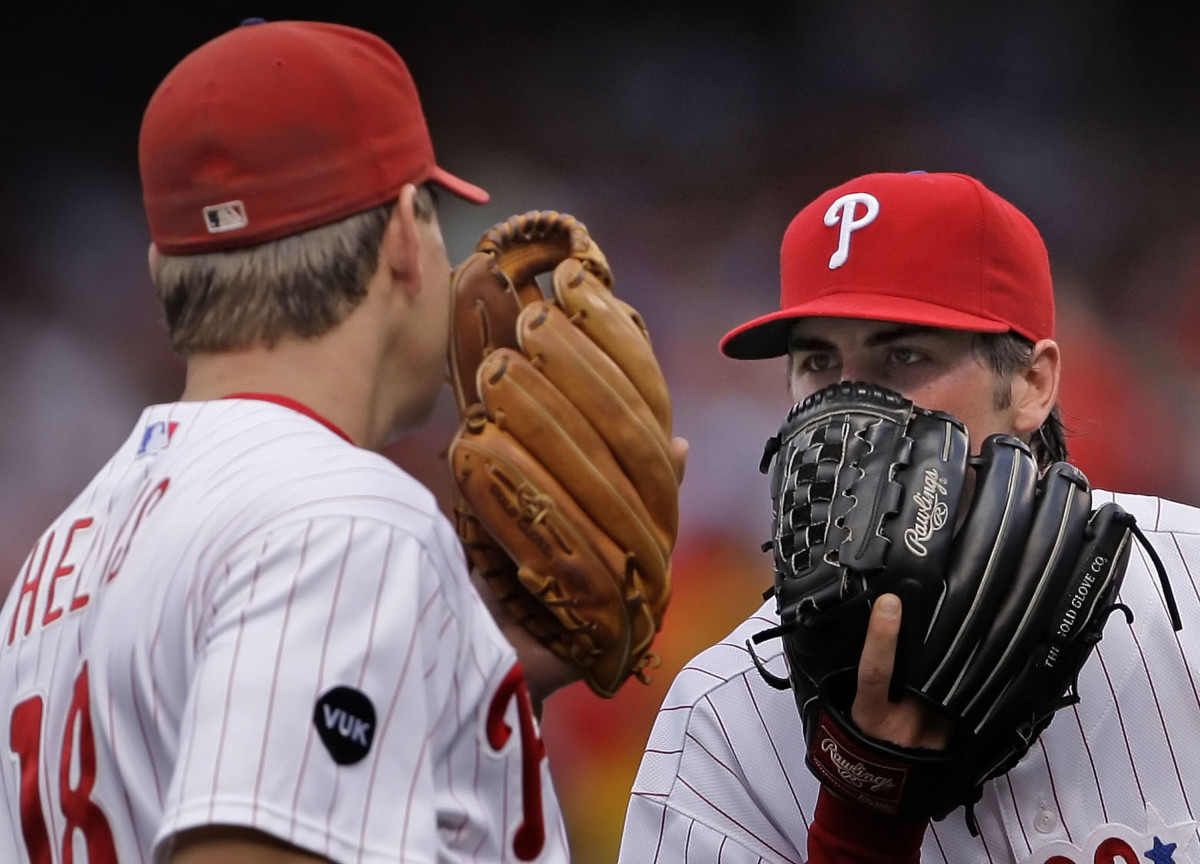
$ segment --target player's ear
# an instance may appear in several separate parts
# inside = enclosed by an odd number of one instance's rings
[[[385,228],[381,248],[382,263],[390,269],[394,280],[403,282],[410,285],[414,284],[419,265],[419,251],[420,237],[416,227],[416,218],[414,208],[416,188],[413,184],[405,184],[400,191]]]
[[[159,258],[159,253],[155,243],[151,242],[148,247],[147,258],[149,271],[152,279],[154,279]]]
[[[1021,436],[1030,435],[1043,424],[1056,403],[1061,373],[1061,359],[1058,344],[1052,340],[1045,339],[1035,343],[1030,361],[1027,366],[1021,368],[1014,374],[1013,391],[1014,429]]]

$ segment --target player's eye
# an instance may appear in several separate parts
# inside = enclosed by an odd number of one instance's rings
[[[797,364],[800,370],[809,373],[819,373],[828,371],[835,367],[836,363],[836,359],[833,354],[826,352],[813,352],[803,356]]]
[[[927,359],[927,355],[923,352],[913,348],[897,346],[891,349],[888,354],[888,362],[893,365],[898,365],[903,366],[915,364]]]

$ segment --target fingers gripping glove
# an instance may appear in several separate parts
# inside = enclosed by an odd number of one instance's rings
[[[593,692],[611,697],[631,674],[648,681],[645,669],[658,661],[650,649],[671,593],[669,557],[677,534],[679,476],[670,455],[671,408],[667,388],[640,315],[612,293],[613,277],[605,258],[580,221],[554,212],[529,212],[492,227],[452,276],[453,310],[450,368],[461,424],[447,452],[456,488],[455,519],[469,559],[510,612],[543,644],[578,667]],[[549,272],[553,296],[545,297],[536,277]]]
[[[979,456],[971,457],[966,428],[949,414],[924,410],[890,390],[844,382],[816,393],[792,409],[777,435],[768,441],[761,469],[770,470],[773,517],[774,591],[781,624],[754,637],[755,642],[781,636],[790,680],[759,670],[775,686],[792,687],[805,731],[808,766],[832,792],[874,810],[907,818],[941,818],[966,804],[969,825],[984,782],[1018,763],[1059,709],[1077,701],[1076,676],[1100,639],[1109,612],[1123,608],[1116,600],[1127,566],[1131,536],[1143,538],[1129,513],[1111,502],[1093,511],[1089,483],[1075,467],[1060,461],[1042,473],[1027,445],[1013,437],[995,434],[984,441]],[[890,698],[913,695],[954,727],[948,750],[938,751],[895,746],[866,736],[850,720],[858,665],[872,602],[886,591],[900,596],[904,609]],[[1158,565],[1174,624],[1179,623],[1164,572]]]

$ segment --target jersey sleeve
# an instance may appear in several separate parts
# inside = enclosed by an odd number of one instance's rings
[[[621,845],[620,863],[653,861],[657,864],[745,864],[780,864],[800,860],[769,857],[747,848],[726,833],[666,804],[645,798],[634,797],[630,802]]]
[[[804,762],[804,734],[792,693],[771,688],[755,668],[745,642],[756,632],[776,624],[770,600],[734,632],[690,661],[672,684],[656,718],[629,801],[618,864],[653,861],[657,864],[800,864],[919,862],[925,824],[899,823],[840,802],[823,792]],[[781,648],[775,644],[758,653],[761,660],[776,675],[787,676]]]
[[[440,575],[445,566],[417,537],[390,524],[363,518],[319,516],[264,530],[238,545],[197,593],[191,612],[195,623],[192,683],[181,726],[176,767],[167,796],[158,842],[181,830],[208,823],[253,827],[320,855],[364,861],[434,861],[437,845],[432,762],[440,748],[439,725],[454,672],[463,639],[453,605],[447,602]]]
[[[684,667],[672,685],[657,716],[633,788],[626,816],[619,861],[624,864],[653,860],[661,864],[712,864],[732,861],[771,864],[804,861],[808,825],[816,797],[816,785],[803,766],[803,735],[791,694],[768,687],[754,667],[744,643],[747,636],[770,623],[754,617],[725,640],[701,653]],[[764,659],[773,670],[782,668],[782,656],[769,654]]]

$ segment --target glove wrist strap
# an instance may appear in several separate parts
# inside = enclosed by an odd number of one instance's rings
[[[809,724],[806,761],[822,784],[843,799],[875,812],[906,819],[942,818],[954,808],[955,802],[942,804],[938,781],[944,781],[955,760],[952,752],[900,747],[866,736],[849,719],[834,709],[815,705],[817,713]]]

